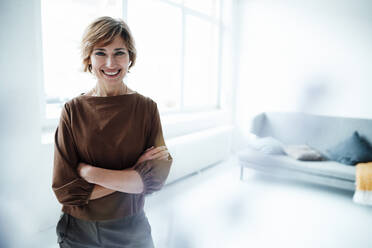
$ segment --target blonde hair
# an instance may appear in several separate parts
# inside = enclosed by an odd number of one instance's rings
[[[92,53],[94,46],[101,43],[105,46],[113,42],[118,34],[123,40],[128,50],[129,56],[131,62],[128,69],[134,66],[136,59],[136,52],[134,40],[127,24],[121,19],[115,19],[111,17],[105,16],[97,19],[90,24],[85,31],[82,39],[81,46],[81,53],[84,69],[83,67],[84,72],[92,72],[90,57]]]

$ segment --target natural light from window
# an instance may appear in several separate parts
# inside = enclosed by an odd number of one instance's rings
[[[46,101],[46,110],[45,119],[55,119],[59,118],[61,108],[65,101],[91,89],[96,83],[94,78],[91,74],[82,72],[82,64],[80,56],[80,42],[85,28],[95,19],[101,16],[108,16],[125,19],[132,31],[136,44],[138,54],[136,64],[128,75],[125,82],[133,89],[146,96],[150,97],[156,101],[161,112],[178,113],[186,111],[200,111],[208,109],[217,109],[219,105],[221,55],[221,31],[220,0],[208,0],[204,1],[188,0],[181,1],[151,0],[97,0],[83,1],[67,0],[63,1],[53,0],[42,0],[42,30],[44,74],[44,90]]]

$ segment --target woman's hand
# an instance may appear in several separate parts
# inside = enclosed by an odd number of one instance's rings
[[[91,165],[81,162],[78,164],[77,171],[78,173],[80,177],[81,177],[85,180],[89,182],[88,177],[89,179],[89,172],[92,167]]]
[[[154,145],[146,150],[145,151],[140,157],[137,161],[136,164],[149,160],[155,160],[153,159],[162,160],[168,160],[169,154],[169,153],[166,146],[161,146],[154,148]]]

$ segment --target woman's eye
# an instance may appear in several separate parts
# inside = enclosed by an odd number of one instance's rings
[[[126,53],[122,52],[117,52],[116,55],[120,55],[118,56],[123,55]]]
[[[98,52],[96,53],[95,54],[95,55],[102,56],[106,55],[102,52]]]

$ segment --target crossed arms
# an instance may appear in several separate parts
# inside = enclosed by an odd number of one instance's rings
[[[144,190],[144,183],[142,179],[140,174],[135,170],[131,168],[118,171],[119,170],[112,170],[95,167],[92,165],[84,163],[79,163],[77,170],[78,174],[85,180],[90,183],[95,184],[92,192],[90,196],[89,200],[97,199],[113,193],[117,191],[136,194],[142,193]],[[158,147],[152,147],[147,149],[141,156],[136,163],[136,165],[142,163],[146,161],[155,160],[160,160],[169,161],[170,157],[166,146],[160,146]]]
[[[144,151],[135,164],[130,168],[122,170],[112,170],[100,168],[90,164],[82,163],[78,154],[71,125],[70,115],[71,111],[68,103],[66,103],[62,111],[60,121],[55,133],[54,165],[53,170],[52,188],[59,202],[64,205],[69,206],[81,206],[87,204],[91,200],[103,197],[117,191],[135,194],[149,194],[162,188],[169,173],[173,159],[169,154],[166,148],[162,132],[159,113],[155,104],[153,107],[151,122],[149,124],[150,130],[146,131],[147,137],[147,145],[151,147]]]

